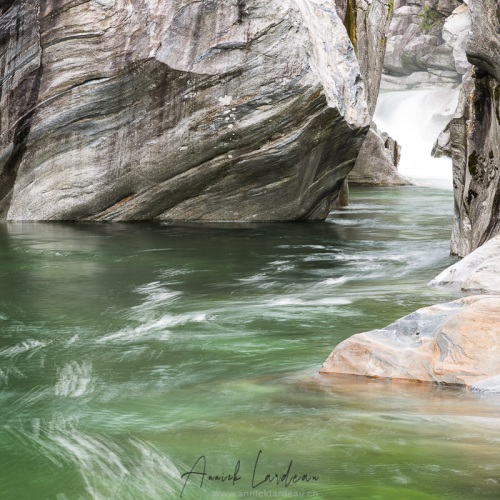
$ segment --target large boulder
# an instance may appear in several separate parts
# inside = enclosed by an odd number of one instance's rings
[[[0,9],[1,134],[0,139],[0,219],[21,220],[274,220],[323,219],[353,165],[371,120],[363,81],[352,44],[333,0],[221,0],[217,2],[194,2],[187,0],[44,0],[8,0]],[[386,16],[375,21],[384,26],[389,7],[381,1]]]
[[[389,29],[392,17],[393,3],[376,0],[336,0],[338,14],[343,19],[348,33],[355,49],[360,66],[361,73],[364,79],[367,100],[370,116],[374,113],[379,91],[384,61],[384,57]],[[399,148],[396,142],[386,134],[378,130],[373,121],[360,151],[353,170],[349,176],[349,182],[358,184],[379,185],[401,185],[412,184],[409,180],[400,175],[397,171],[397,164],[399,160]],[[346,205],[348,198],[348,187],[346,181],[336,202],[336,207]]]
[[[490,240],[455,264],[449,267],[441,273],[429,283],[432,286],[449,286],[459,288],[465,292],[469,292],[500,295],[500,235]]]
[[[409,380],[424,382],[459,385],[483,391],[500,391],[500,296],[469,296],[449,303],[431,306],[419,310],[382,329],[354,335],[338,345],[330,355],[321,368],[321,373],[329,373]]]
[[[365,82],[365,87],[370,116],[373,116],[378,95],[384,62],[386,43],[393,12],[392,3],[384,0],[335,0],[339,16],[343,19],[347,31],[355,49],[360,66],[361,73]]]
[[[471,37],[467,44],[467,57],[475,66],[465,74],[459,103],[454,117],[449,125],[453,168],[455,207],[455,219],[452,236],[451,249],[452,253],[464,257],[487,241],[500,233],[500,76],[498,69],[500,37],[500,10],[495,0],[469,1],[471,12]]]
[[[386,133],[379,130],[375,122],[372,122],[370,129],[360,151],[354,167],[350,173],[348,178],[350,184],[382,186],[396,186],[411,185],[414,183],[410,179],[400,174],[397,169],[401,153],[401,148],[395,140]]]

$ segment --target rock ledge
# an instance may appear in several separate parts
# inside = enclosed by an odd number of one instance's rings
[[[358,334],[347,339],[337,346],[322,366],[320,373],[361,375],[371,377],[401,379],[464,386],[473,390],[488,392],[500,392],[500,300],[500,296],[471,296],[451,302],[420,309],[382,329]]]

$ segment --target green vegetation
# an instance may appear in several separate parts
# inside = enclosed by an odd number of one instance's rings
[[[394,9],[394,0],[390,0],[388,4],[388,9],[387,20],[390,20]]]
[[[477,173],[477,169],[478,155],[476,151],[475,150],[469,155],[468,160],[468,168],[471,175],[473,176]]]
[[[347,4],[347,8],[344,22],[348,35],[356,52],[357,39],[356,30],[356,0],[348,0]]]
[[[441,14],[435,9],[429,6],[425,6],[418,15],[420,17],[421,21],[420,27],[424,33],[428,33],[430,31],[437,21],[441,19]]]

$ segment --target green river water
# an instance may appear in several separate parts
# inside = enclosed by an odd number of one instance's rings
[[[380,499],[500,499],[500,399],[449,388],[357,378],[318,376],[319,367],[337,343],[355,333],[386,325],[419,307],[458,298],[460,292],[427,288],[426,283],[450,263],[449,244],[453,208],[452,191],[428,188],[351,189],[351,207],[333,212],[327,223],[190,226],[142,224],[0,224],[0,499],[178,499],[253,498]]]

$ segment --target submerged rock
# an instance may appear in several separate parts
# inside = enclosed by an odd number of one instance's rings
[[[448,303],[423,308],[382,329],[354,335],[338,345],[330,355],[321,368],[320,373],[334,373],[409,380],[447,384],[460,385],[479,390],[498,391],[499,387],[498,380],[500,376],[500,296],[472,296]]]
[[[122,0],[52,1],[11,0],[0,11],[0,70],[2,102],[0,148],[0,219],[19,220],[273,220],[324,219],[355,161],[370,122],[363,81],[353,47],[333,0],[290,0],[195,2],[184,0]],[[389,7],[384,2],[375,2],[385,15],[371,21],[383,27]]]
[[[455,264],[449,267],[441,273],[428,284],[432,286],[450,286],[460,288],[462,291],[469,292],[500,295],[500,235],[487,242],[467,256]]]

